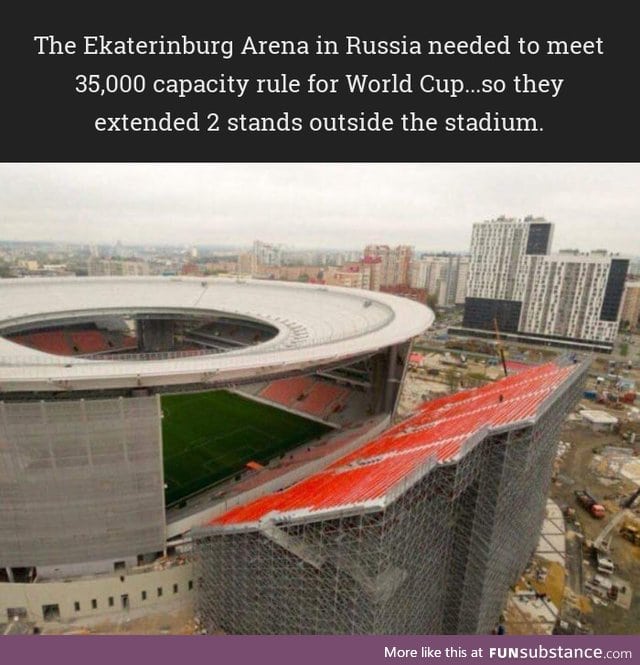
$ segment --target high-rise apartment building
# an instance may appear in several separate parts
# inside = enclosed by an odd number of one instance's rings
[[[628,322],[629,327],[635,330],[640,324],[640,282],[635,281],[633,282],[627,282],[625,287],[623,301],[620,318],[620,322]]]
[[[463,327],[467,331],[494,331],[496,322],[501,333],[518,337],[527,341],[587,347],[597,350],[611,351],[617,333],[622,295],[629,261],[598,250],[587,255],[576,251],[566,251],[555,254],[550,253],[553,225],[544,219],[527,217],[523,220],[502,217],[494,220],[474,224],[472,238]]]
[[[260,267],[269,266],[280,266],[282,263],[282,249],[280,246],[271,244],[256,240],[253,244],[252,269],[252,273],[258,273]]]
[[[466,294],[466,287],[468,279],[468,275],[470,264],[470,256],[463,256],[458,263],[458,273],[455,290],[454,303],[456,305],[464,305]]]
[[[464,303],[469,262],[469,256],[452,255],[425,255],[411,262],[410,281],[410,287],[420,289],[426,289],[429,294],[437,297],[436,305],[440,307],[450,307]]]
[[[364,258],[369,260],[374,259],[380,259],[381,266],[380,271],[380,286],[385,287],[408,286],[410,281],[410,268],[413,255],[413,247],[406,245],[399,245],[395,247],[391,247],[387,245],[366,245],[364,252]]]
[[[630,260],[629,269],[629,275],[636,277],[640,277],[640,257],[635,257]]]
[[[351,288],[364,288],[363,283],[363,272],[359,269],[358,265],[344,268],[329,268],[325,274],[325,284],[332,286],[339,286]]]
[[[382,260],[378,257],[366,257],[359,261],[347,263],[340,268],[329,268],[325,273],[325,284],[365,289],[365,290],[380,291]]]

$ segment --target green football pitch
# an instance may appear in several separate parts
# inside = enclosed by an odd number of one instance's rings
[[[171,505],[190,495],[243,471],[247,462],[254,461],[263,464],[293,448],[318,437],[330,429],[325,425],[225,391],[169,395],[163,395],[161,401],[163,416],[162,424],[166,506]]]

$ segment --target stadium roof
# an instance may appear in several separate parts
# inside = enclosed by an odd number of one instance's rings
[[[425,403],[414,415],[357,450],[341,458],[322,471],[282,491],[267,495],[242,506],[236,507],[210,521],[209,525],[224,528],[234,526],[256,527],[261,521],[276,521],[317,516],[342,509],[361,508],[381,509],[437,464],[450,462],[460,458],[477,442],[493,432],[533,421],[547,399],[563,386],[579,366],[548,363],[527,370],[480,388],[461,392]]]
[[[28,325],[53,325],[69,318],[126,314],[153,310],[172,313],[223,314],[260,320],[278,329],[276,336],[262,344],[218,354],[156,359],[93,360],[58,356],[30,349],[0,337],[0,392],[35,390],[83,390],[196,383],[227,383],[250,376],[256,380],[292,371],[298,371],[368,353],[408,340],[428,328],[435,318],[431,310],[410,300],[383,293],[344,288],[272,281],[173,277],[3,279],[0,284],[0,334]]]

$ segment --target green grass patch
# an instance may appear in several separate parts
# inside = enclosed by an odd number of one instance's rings
[[[165,491],[166,504],[171,505],[192,494],[239,473],[250,460],[264,464],[294,448],[319,437],[330,429],[325,425],[225,391],[203,392],[161,396],[163,414],[162,427],[165,482],[168,486]]]

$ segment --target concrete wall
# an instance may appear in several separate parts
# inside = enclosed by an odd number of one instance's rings
[[[152,570],[130,574],[103,576],[86,579],[26,584],[18,583],[0,583],[0,624],[8,619],[8,608],[25,608],[28,619],[40,624],[44,622],[43,606],[58,604],[61,622],[112,615],[114,617],[126,615],[127,610],[123,609],[122,596],[128,596],[129,611],[147,608],[158,611],[165,605],[181,600],[192,605],[197,585],[192,564],[187,563],[162,570]],[[162,596],[158,595],[158,588],[162,588]],[[79,610],[76,610],[75,603],[79,603]],[[95,599],[97,607],[91,605]],[[146,600],[142,599],[146,591]]]
[[[164,550],[165,522],[159,397],[146,397],[88,400],[63,400],[52,402],[0,402],[0,567],[56,567],[84,562],[116,561]]]
[[[74,564],[61,564],[57,566],[37,566],[37,574],[39,578],[49,580],[76,577],[90,576],[104,574],[112,574],[118,569],[128,569],[135,568],[138,564],[137,557],[124,557],[116,561],[111,559],[100,561],[85,562]],[[120,564],[116,569],[116,563]]]

